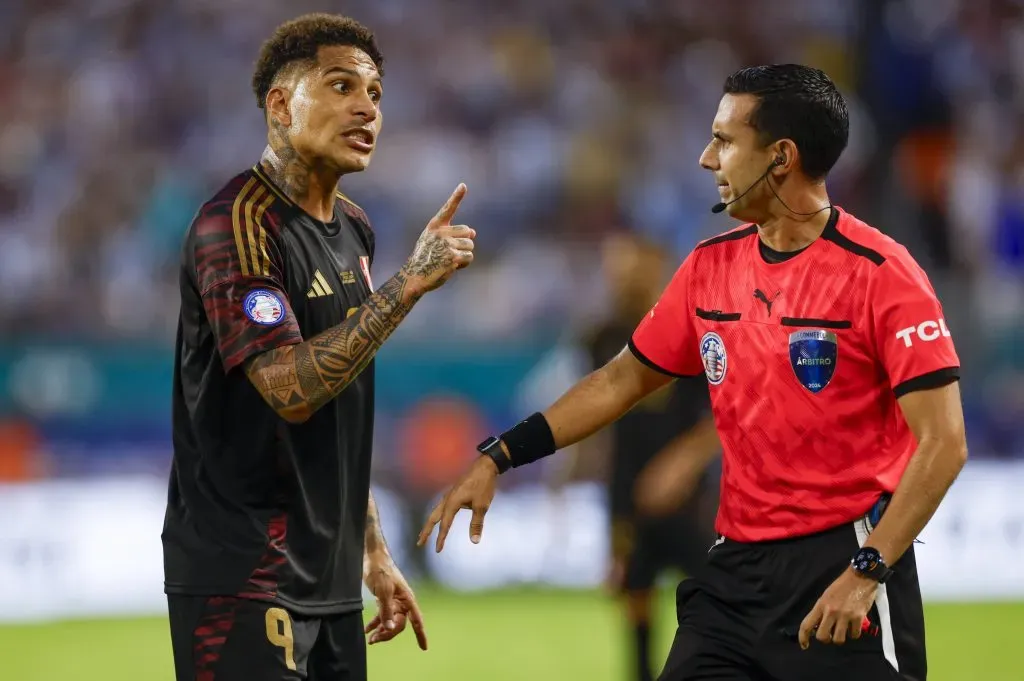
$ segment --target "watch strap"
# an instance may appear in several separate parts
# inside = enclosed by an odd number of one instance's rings
[[[512,467],[512,462],[505,453],[501,445],[501,441],[498,437],[491,436],[480,443],[476,448],[483,456],[487,456],[493,460],[497,468],[499,474],[503,474]]]

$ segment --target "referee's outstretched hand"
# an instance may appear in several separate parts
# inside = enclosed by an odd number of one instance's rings
[[[857,574],[852,568],[848,568],[826,590],[801,624],[798,635],[799,645],[804,649],[808,649],[812,637],[824,644],[844,644],[848,636],[853,639],[859,639],[867,614],[875,600],[878,589],[878,582]]]
[[[430,515],[419,536],[418,546],[424,546],[435,526],[440,523],[435,548],[438,553],[443,550],[445,540],[455,517],[460,509],[469,509],[473,512],[470,524],[470,540],[475,544],[481,540],[485,516],[494,497],[498,472],[494,461],[488,457],[483,456],[477,458],[467,473],[455,484],[435,507]]]

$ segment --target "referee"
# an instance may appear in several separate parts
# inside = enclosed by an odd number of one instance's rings
[[[841,680],[926,678],[925,623],[912,541],[928,522],[966,461],[967,451],[959,388],[959,363],[941,305],[926,275],[904,247],[830,202],[824,180],[848,143],[847,103],[823,72],[797,64],[745,68],[729,76],[700,165],[713,174],[722,201],[713,208],[745,224],[698,245],[683,262],[662,296],[636,328],[627,347],[603,367],[588,375],[543,413],[538,412],[479,447],[483,454],[434,509],[419,538],[423,544],[437,523],[439,551],[459,509],[472,508],[471,540],[478,543],[498,474],[544,457],[614,422],[640,400],[678,376],[706,375],[723,454],[721,498],[716,527],[719,537],[700,573],[683,581],[677,589],[677,634],[661,677],[664,681],[714,679]]]

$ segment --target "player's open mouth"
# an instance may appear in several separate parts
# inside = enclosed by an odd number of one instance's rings
[[[353,148],[363,152],[368,152],[372,151],[375,136],[373,132],[366,129],[359,128],[345,131],[342,135],[348,145]]]

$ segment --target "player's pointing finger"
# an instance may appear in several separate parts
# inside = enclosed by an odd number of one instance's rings
[[[455,214],[462,200],[467,192],[467,188],[464,183],[460,183],[436,215],[434,220],[435,224],[448,224]]]

